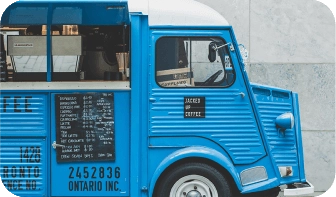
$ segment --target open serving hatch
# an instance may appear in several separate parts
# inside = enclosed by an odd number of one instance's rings
[[[81,79],[83,73],[94,73],[87,79],[92,80],[104,80],[104,73],[117,72],[122,68],[123,75],[126,75],[127,66],[118,66],[117,58],[120,53],[129,54],[129,27],[130,22],[127,1],[121,0],[102,1],[96,2],[84,0],[80,2],[51,1],[47,2],[38,0],[34,1],[27,1],[23,0],[14,3],[7,8],[1,18],[1,31],[7,41],[6,46],[7,54],[10,58],[14,81],[77,81]],[[16,35],[8,34],[7,33],[16,29],[20,30]],[[122,62],[130,62],[126,60]]]

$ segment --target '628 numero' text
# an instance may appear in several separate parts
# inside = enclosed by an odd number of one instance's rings
[[[113,167],[115,168],[109,167],[105,167],[107,168],[101,167],[77,167],[76,169],[73,167],[69,167],[70,173],[69,172],[69,177],[70,179],[79,178],[79,179],[86,178],[84,179],[91,178],[93,179],[98,178],[120,178],[120,167]]]

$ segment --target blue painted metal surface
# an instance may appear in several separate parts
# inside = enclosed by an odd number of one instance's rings
[[[129,159],[130,152],[129,148],[130,130],[130,91],[114,91],[115,105],[114,109],[116,114],[114,118],[115,124],[116,152],[116,162],[82,162],[58,163],[56,160],[56,150],[50,150],[52,142],[56,140],[55,125],[55,102],[53,92],[66,94],[77,93],[84,93],[88,92],[84,90],[76,91],[72,90],[64,91],[47,90],[37,91],[22,90],[20,91],[1,91],[0,110],[1,110],[0,123],[1,134],[0,149],[0,175],[4,184],[9,191],[16,195],[23,196],[129,196],[130,190],[130,167]],[[93,92],[106,92],[106,90],[96,90]]]
[[[283,184],[295,181],[300,181],[300,171],[299,164],[298,160],[300,151],[298,150],[297,143],[297,133],[302,131],[296,131],[296,127],[289,129],[285,130],[283,135],[276,127],[275,121],[277,117],[287,112],[294,113],[292,104],[293,102],[292,93],[288,91],[277,88],[265,87],[261,85],[253,84],[254,95],[258,109],[259,116],[262,122],[262,127],[264,132],[266,136],[266,141],[270,151],[271,157],[274,163],[274,167],[277,172],[278,176],[280,180],[281,184]],[[293,166],[293,176],[289,177],[281,178],[279,171],[277,171],[277,168],[283,166]],[[294,117],[295,119],[300,117]]]
[[[131,62],[132,66],[131,77],[131,89],[132,87],[131,96],[131,114],[130,112],[131,120],[131,139],[130,146],[131,150],[130,163],[131,167],[130,171],[131,175],[130,179],[131,181],[131,192],[130,196],[147,196],[146,192],[148,187],[147,170],[147,162],[148,164],[147,156],[148,124],[147,126],[148,118],[148,112],[147,108],[148,102],[148,93],[147,88],[149,72],[148,71],[148,37],[148,17],[136,13],[131,15],[132,24],[131,33]],[[144,188],[143,192],[138,188]]]
[[[130,23],[128,10],[127,1],[119,1],[115,0],[105,1],[71,1],[43,1],[36,0],[32,1],[18,1],[9,6],[2,15],[1,20],[2,25],[53,25],[65,25],[63,24],[72,25],[115,25],[128,24]],[[50,21],[48,20],[48,16],[50,16]],[[51,15],[48,15],[50,11]]]
[[[186,162],[202,161],[201,159],[211,160],[219,164],[231,174],[239,190],[244,193],[256,192],[273,188],[279,186],[279,181],[276,176],[273,166],[268,164],[271,162],[269,157],[265,157],[255,163],[246,165],[232,165],[232,161],[229,156],[219,144],[213,142],[212,140],[201,137],[180,136],[182,137],[151,137],[149,140],[149,160],[152,161],[148,164],[149,170],[149,177],[151,177],[149,194],[152,193],[156,182],[162,172],[166,170],[170,165],[182,159]],[[258,166],[265,166],[269,179],[263,181],[259,181],[253,184],[244,186],[241,185],[240,177],[240,173],[246,169],[255,167]],[[211,151],[208,154],[207,151]]]
[[[150,98],[154,98],[156,102],[151,102],[149,110],[150,114],[150,136],[200,136],[208,138],[221,145],[228,153],[235,164],[246,164],[255,162],[266,155],[259,130],[256,123],[255,117],[252,111],[250,101],[248,97],[241,98],[240,92],[246,94],[246,88],[242,81],[239,67],[236,67],[236,83],[227,88],[220,87],[204,88],[162,88],[158,86],[153,76],[150,87]],[[206,98],[206,117],[203,119],[185,119],[183,115],[184,113],[184,96],[196,97],[201,96]],[[180,31],[169,31],[152,30],[152,41],[153,45],[162,36],[201,36],[205,37],[214,36],[220,36],[228,42],[232,42],[230,37],[227,31]],[[234,65],[238,63],[236,53],[230,53]],[[155,72],[154,67],[151,67],[151,73]],[[151,53],[155,55],[155,50],[152,48]],[[154,56],[150,61],[154,65]]]
[[[293,106],[295,121],[294,125],[296,133],[296,144],[298,151],[298,158],[299,166],[300,178],[301,182],[306,182],[304,163],[304,156],[302,140],[301,126],[300,115],[299,105],[298,94],[296,93],[292,93],[293,99]]]
[[[153,89],[151,96],[159,98],[159,102],[153,103],[151,109],[151,125],[150,130],[153,136],[165,135],[172,136],[188,135],[205,136],[220,144],[230,155],[234,163],[241,164],[251,163],[259,159],[265,155],[258,128],[256,127],[253,114],[251,112],[249,103],[240,101],[239,89],[230,89],[224,89],[219,91],[218,89],[178,89],[166,91],[161,89]],[[183,99],[185,95],[192,96],[206,96],[206,118],[201,120],[187,120],[183,118],[184,101]]]
[[[0,148],[1,152],[0,159],[0,172],[1,180],[7,190],[18,196],[48,196],[48,182],[47,153],[46,142],[44,138],[33,139],[11,138],[5,137],[1,139]]]
[[[216,162],[230,173],[235,181],[239,190],[243,193],[255,192],[273,188],[283,184],[299,181],[305,181],[298,103],[297,95],[285,90],[249,83],[240,54],[233,50],[230,54],[236,74],[236,82],[228,88],[175,88],[165,89],[158,86],[155,80],[155,43],[161,36],[170,36],[221,37],[238,49],[232,27],[153,27],[149,29],[147,16],[136,13],[129,15],[127,8],[127,1],[99,1],[93,2],[86,0],[81,2],[55,1],[22,1],[9,7],[1,19],[2,24],[47,24],[48,73],[46,81],[51,81],[52,62],[51,49],[51,25],[60,24],[99,25],[114,25],[129,24],[132,20],[131,37],[131,90],[127,91],[108,90],[115,93],[116,155],[116,162],[84,162],[58,163],[56,159],[56,151],[51,148],[51,144],[56,141],[55,104],[54,94],[85,93],[89,90],[47,90],[34,91],[30,90],[2,91],[0,99],[0,123],[1,137],[0,174],[7,188],[15,194],[21,196],[143,196],[151,196],[158,178],[172,163],[189,158],[202,158]],[[206,119],[187,119],[183,118],[184,96],[201,96],[206,98]],[[240,172],[258,166],[264,166],[269,179],[243,186],[240,181]],[[284,136],[279,135],[275,125],[275,118],[286,112],[294,113],[295,123],[294,128],[287,130]],[[291,177],[281,178],[278,170],[278,166],[292,166],[295,174]],[[105,92],[106,90],[90,90],[92,92]],[[96,178],[91,177],[95,170],[97,174]],[[22,16],[31,15],[29,20]],[[247,96],[242,97],[241,93]]]
[[[157,180],[161,174],[165,169],[175,162],[183,159],[194,158],[203,158],[214,161],[222,166],[231,174],[233,178],[236,183],[239,183],[239,180],[236,170],[234,166],[230,160],[228,156],[214,149],[208,147],[198,146],[192,146],[190,147],[182,148],[174,152],[173,152],[169,155],[163,160],[161,162],[154,172],[152,179],[150,183],[150,188],[149,192],[150,196],[152,195],[154,188],[154,186]],[[238,186],[241,190],[240,184]]]
[[[47,25],[47,38],[46,36],[47,42],[47,78],[47,82],[51,82],[52,80],[52,75],[51,71],[53,71],[53,55],[49,55],[52,54],[52,38],[51,25]],[[52,22],[52,18],[53,12],[52,6],[50,3],[48,6],[47,20],[47,24],[49,24]]]
[[[39,93],[26,93],[2,93],[0,97],[0,124],[1,136],[43,136],[47,135],[49,123],[46,117],[48,115],[49,109],[47,108],[48,104],[47,94]]]

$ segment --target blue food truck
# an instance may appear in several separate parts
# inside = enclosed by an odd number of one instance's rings
[[[232,27],[223,17],[211,8],[192,0],[174,1],[151,0],[147,1],[105,0],[90,1],[86,0],[31,1],[23,0],[11,4],[1,16],[1,77],[0,122],[1,137],[0,146],[0,174],[2,183],[9,191],[18,196],[63,196],[200,197],[277,196],[282,185],[286,196],[313,193],[315,188],[307,181],[305,176],[298,95],[292,91],[249,82],[243,60],[246,50],[237,43]]]

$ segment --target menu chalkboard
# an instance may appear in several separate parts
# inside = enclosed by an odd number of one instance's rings
[[[84,161],[115,161],[115,155],[114,112],[114,97],[113,93],[78,93],[74,94],[55,94],[56,118],[56,143],[60,145],[56,148],[57,154],[57,162]]]

